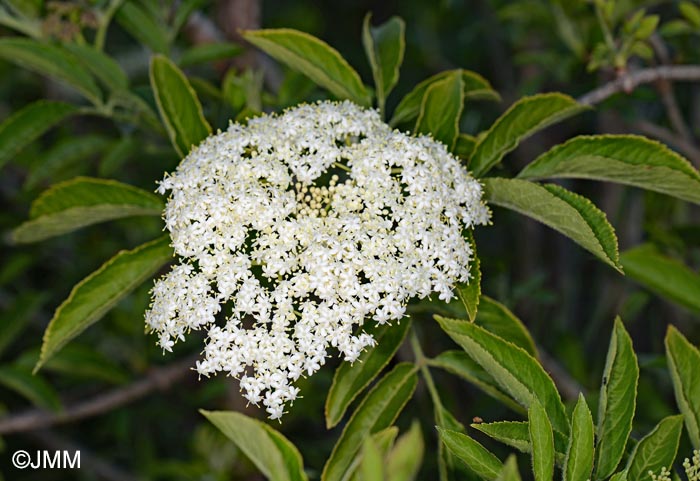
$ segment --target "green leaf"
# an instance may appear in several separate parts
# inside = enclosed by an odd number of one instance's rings
[[[463,109],[464,99],[462,80],[460,72],[454,72],[442,79],[433,83],[427,88],[423,97],[414,133],[419,133],[431,135],[435,139],[445,144],[448,150],[452,151],[459,133],[459,123]]]
[[[585,481],[589,480],[593,466],[594,456],[594,427],[592,417],[583,394],[580,394],[572,415],[571,432],[565,463],[563,470],[563,481]]]
[[[627,466],[627,479],[637,481],[643,481],[652,480],[648,472],[658,473],[662,467],[670,467],[676,456],[683,425],[683,415],[667,416],[648,434],[637,444],[629,458]]]
[[[184,74],[166,56],[156,55],[151,59],[150,74],[151,83],[161,117],[176,150],[181,156],[185,156],[190,151],[191,147],[197,145],[211,133],[211,128],[204,117],[201,105],[195,93]]]
[[[394,126],[408,122],[419,115],[424,96],[428,88],[433,84],[455,73],[461,74],[464,91],[463,94],[464,100],[468,100],[485,99],[499,101],[501,97],[492,88],[488,81],[476,73],[462,69],[443,71],[421,82],[408,94],[404,97],[396,108],[391,119],[390,125]]]
[[[539,157],[519,173],[518,177],[526,179],[567,178],[580,178],[614,182],[638,187],[662,193],[695,203],[700,203],[700,174],[688,161],[662,144],[644,137],[631,135],[603,135],[601,136],[579,136],[553,148]]]
[[[616,318],[608,351],[599,398],[598,411],[595,479],[606,479],[614,473],[624,453],[626,444],[631,431],[635,410],[639,369],[636,356],[633,349],[632,341],[620,318]]]
[[[628,277],[633,279],[658,294],[695,312],[700,312],[700,276],[682,263],[659,252],[657,248],[650,244],[643,244],[622,253],[620,260]]]
[[[90,71],[98,80],[110,90],[123,90],[128,89],[129,80],[126,74],[119,64],[111,57],[91,46],[86,44],[68,43],[65,47],[77,58],[78,58],[83,67]]]
[[[493,299],[482,294],[479,312],[477,314],[475,323],[492,333],[522,348],[535,358],[538,356],[534,342],[529,332],[520,319],[515,316],[507,307]]]
[[[349,99],[362,106],[370,106],[370,96],[357,73],[337,51],[321,40],[304,32],[291,29],[266,29],[254,31],[243,31],[243,37],[248,41],[287,66],[302,73],[340,99]]]
[[[147,279],[155,274],[173,255],[168,236],[164,236],[155,240],[141,245],[131,250],[122,250],[94,272],[74,286],[69,296],[57,309],[44,334],[40,358],[35,368],[35,372],[50,358],[66,344],[99,319],[122,299]]]
[[[690,1],[685,0],[680,2],[679,8],[682,15],[696,28],[700,28],[700,7],[697,6]]]
[[[605,215],[586,198],[553,184],[542,185],[518,179],[488,178],[483,180],[485,191],[485,199],[492,204],[510,209],[539,221],[565,235],[617,270],[621,271],[616,235]]]
[[[460,133],[455,144],[454,153],[458,158],[467,161],[470,159],[476,146],[477,141],[475,137],[464,133]]]
[[[389,453],[386,460],[386,477],[387,481],[415,481],[422,463],[424,454],[424,442],[422,433],[419,422],[414,420],[408,432],[402,435]]]
[[[3,318],[0,324],[0,353],[4,352],[7,347],[11,345],[26,328],[45,300],[45,295],[37,295],[37,293],[29,291],[25,293],[15,296],[8,306],[3,306]]]
[[[532,454],[532,467],[534,476],[536,481],[551,481],[553,477],[555,458],[554,438],[552,428],[547,416],[546,412],[539,402],[534,401],[530,406],[528,413],[528,425],[530,442]]]
[[[364,481],[368,476],[371,481],[378,471],[384,473],[383,466],[379,466],[384,460],[389,450],[392,446],[398,434],[398,427],[391,426],[367,437],[348,471],[352,475],[343,477],[349,481]],[[370,444],[374,451],[366,458],[365,455],[365,448],[370,449],[366,445]],[[384,481],[383,476],[377,481]],[[365,469],[368,473],[364,473]],[[371,440],[369,443],[366,440]]]
[[[372,70],[377,98],[380,112],[384,113],[386,99],[399,80],[399,69],[403,60],[405,47],[405,22],[400,18],[395,16],[390,18],[387,22],[377,27],[370,27],[371,12],[364,18],[362,39],[364,48]]]
[[[472,251],[472,259],[469,268],[469,279],[468,283],[458,283],[455,290],[458,296],[464,305],[466,311],[470,321],[474,321],[476,317],[480,300],[481,292],[481,280],[480,261],[476,250],[476,246],[472,230],[467,235]]]
[[[526,453],[532,453],[532,447],[530,439],[529,422],[507,421],[499,421],[501,422],[471,424],[471,427],[480,431],[493,439]],[[554,455],[556,464],[559,466],[564,466],[565,457],[568,444],[568,440],[565,435],[557,431],[553,431],[553,436],[555,453]]]
[[[90,346],[74,343],[70,343],[44,364],[43,369],[76,378],[95,379],[114,384],[122,384],[129,380],[129,374],[109,357],[96,350],[94,346]],[[25,365],[30,369],[35,365],[39,357],[39,348],[28,352]]]
[[[518,469],[516,457],[511,454],[503,465],[502,469],[495,481],[522,481]]]
[[[95,104],[102,104],[102,94],[91,75],[82,65],[78,58],[62,47],[26,38],[13,37],[0,39],[0,57],[19,66],[62,82],[74,88]]]
[[[243,52],[243,48],[238,44],[227,42],[219,42],[217,43],[207,43],[194,46],[183,52],[178,63],[182,68],[198,64],[233,58]]]
[[[41,408],[53,411],[58,411],[61,407],[61,403],[55,391],[42,377],[32,374],[31,370],[15,366],[4,366],[0,368],[0,384],[18,393],[27,399],[33,404]]]
[[[503,391],[491,375],[487,372],[467,354],[462,351],[450,350],[439,354],[438,356],[428,361],[430,366],[440,368],[460,377],[480,388],[484,392],[516,412],[524,412],[523,408],[512,399]]]
[[[627,471],[625,470],[620,472],[619,472],[610,477],[608,481],[627,481]]]
[[[193,12],[206,6],[208,0],[183,0],[179,5],[171,23],[170,34],[170,38],[175,38],[181,29],[186,23]]]
[[[122,5],[117,12],[115,18],[119,24],[124,29],[142,44],[147,45],[154,53],[166,53],[169,49],[167,33],[161,22],[154,18],[148,10],[144,8],[137,2],[133,0],[127,0]]]
[[[83,166],[93,158],[98,156],[109,147],[110,143],[108,138],[100,134],[64,135],[54,143],[41,155],[34,158],[29,167],[29,172],[25,180],[24,189],[31,190],[42,184],[54,179],[63,180],[74,176],[74,170],[84,170]]]
[[[92,224],[130,216],[147,215],[160,215],[164,207],[162,200],[157,196],[146,191],[116,181],[83,177],[79,177],[57,184],[41,194],[32,204],[29,220],[12,231],[11,240],[17,243],[34,242],[69,232]]]
[[[298,450],[288,439],[268,425],[237,412],[231,411],[199,411],[240,449],[265,477],[272,481],[304,481],[308,479],[303,469],[303,461]]]
[[[700,449],[700,351],[693,345],[673,326],[669,325],[665,339],[666,355],[673,382],[676,400],[680,410],[684,417],[687,430],[692,444],[695,449]]]
[[[557,122],[561,121],[588,108],[578,103],[572,98],[561,93],[548,93],[525,97],[516,102],[502,115],[494,123],[484,136],[480,137],[471,159],[469,167],[475,177],[481,177],[502,160],[505,155],[516,148],[520,142],[537,132]]]
[[[437,427],[439,434],[441,440],[449,450],[453,454],[467,465],[470,470],[483,479],[487,480],[491,480],[497,477],[502,468],[502,464],[498,458],[479,443],[467,435],[454,431]]]
[[[377,346],[371,349],[366,349],[354,363],[343,362],[336,370],[331,387],[326,398],[325,409],[326,425],[328,430],[339,423],[351,403],[384,368],[392,358],[402,343],[410,326],[410,318],[402,321],[396,325],[368,323],[364,331],[372,336],[377,342]]]
[[[400,363],[381,379],[365,397],[349,420],[324,467],[321,479],[325,481],[341,481],[349,471],[354,458],[361,446],[364,439],[369,435],[382,430],[391,425],[412,395],[417,383],[416,367],[409,363]]]
[[[0,125],[0,167],[17,154],[25,147],[34,141],[56,124],[77,111],[76,107],[66,103],[40,100],[26,106],[12,115]]]
[[[446,333],[464,349],[466,353],[486,370],[503,390],[524,407],[528,408],[534,400],[538,400],[546,410],[553,428],[564,434],[568,433],[569,425],[560,396],[552,380],[535,358],[521,348],[499,337],[472,323],[435,316],[435,318]]]
[[[361,476],[362,481],[384,481],[384,473],[383,460],[380,452],[372,436],[369,436],[364,440],[362,448],[362,461],[360,467]]]

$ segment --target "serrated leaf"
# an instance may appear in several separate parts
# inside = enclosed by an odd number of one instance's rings
[[[26,146],[38,138],[56,124],[77,111],[76,107],[65,103],[41,100],[30,104],[15,113],[0,124],[0,168]]]
[[[166,56],[156,55],[151,59],[150,74],[151,83],[162,120],[167,129],[174,147],[181,156],[185,156],[190,150],[192,146],[196,146],[211,133],[211,128],[204,117],[201,105],[195,93],[184,74]]]
[[[422,463],[424,454],[424,442],[422,432],[419,421],[413,421],[408,432],[399,437],[394,446],[388,454],[386,461],[386,477],[387,481],[415,481]]]
[[[194,46],[184,51],[178,63],[183,68],[194,65],[204,63],[220,60],[229,59],[238,55],[243,52],[243,48],[237,44],[229,42],[218,42],[216,43],[207,43]]]
[[[670,467],[676,456],[683,425],[683,418],[681,414],[664,418],[652,431],[639,441],[629,458],[626,469],[627,473],[627,479],[638,481],[650,481],[651,477],[648,472],[658,473],[662,467]]]
[[[434,358],[428,361],[430,366],[440,368],[460,377],[480,388],[484,392],[516,412],[525,412],[525,410],[504,392],[489,373],[484,370],[480,365],[469,357],[469,355],[462,351],[450,350],[441,353]]]
[[[126,0],[117,11],[115,18],[119,25],[141,43],[149,47],[154,53],[166,53],[169,47],[167,34],[161,22],[155,19],[147,9],[134,0]]]
[[[594,456],[594,428],[591,414],[583,395],[579,393],[579,398],[572,414],[571,431],[563,473],[563,481],[585,481],[589,480],[593,466]]]
[[[445,332],[464,349],[466,353],[491,375],[499,386],[522,406],[528,408],[536,398],[545,409],[554,429],[564,434],[568,433],[569,425],[560,396],[552,380],[539,363],[526,351],[472,323],[435,316],[435,318]]]
[[[488,178],[483,180],[485,191],[484,197],[489,203],[510,209],[539,221],[565,235],[618,271],[622,270],[619,258],[617,240],[614,230],[607,220],[606,216],[586,198],[553,184],[542,185],[518,179]]]
[[[441,72],[421,82],[408,94],[404,97],[394,111],[390,124],[392,126],[408,122],[414,118],[418,117],[425,92],[433,84],[455,73],[461,74],[463,87],[464,88],[463,95],[464,100],[468,100],[485,99],[499,101],[500,97],[498,93],[494,91],[488,81],[477,73],[462,69],[455,69]]]
[[[510,455],[508,457],[495,481],[521,481],[520,473],[519,472],[515,455]]]
[[[532,467],[534,476],[536,481],[551,481],[553,476],[555,460],[554,438],[552,428],[547,416],[546,412],[539,402],[533,402],[528,410],[528,426],[531,450],[532,452]]]
[[[328,430],[339,423],[351,403],[384,368],[393,357],[404,339],[411,323],[409,318],[395,325],[370,323],[364,331],[373,336],[377,343],[376,347],[364,351],[354,363],[344,362],[337,368],[326,399],[325,408],[326,425]]]
[[[268,425],[237,412],[231,411],[199,411],[203,415],[238,447],[267,479],[274,481],[304,481],[308,479],[303,469],[303,461],[298,450],[288,439]]]
[[[553,148],[540,156],[521,171],[518,177],[525,179],[566,178],[580,178],[614,182],[634,186],[680,198],[689,202],[700,203],[700,174],[688,161],[661,143],[640,136],[628,135],[603,135],[601,136],[579,136]]]
[[[502,160],[505,155],[516,148],[520,142],[537,132],[557,122],[561,121],[588,108],[577,103],[574,99],[566,95],[558,93],[547,93],[522,98],[515,103],[503,114],[496,121],[478,142],[470,161],[469,167],[475,177],[481,177]]]
[[[98,50],[90,45],[86,44],[68,43],[66,47],[80,62],[84,68],[88,70],[104,85],[111,90],[120,90],[127,89],[129,81],[127,75],[118,63],[111,57]]]
[[[246,40],[261,49],[274,58],[291,68],[302,73],[340,99],[349,99],[362,106],[370,106],[370,96],[357,73],[340,54],[339,52],[321,40],[309,34],[293,29],[266,29],[254,31],[244,31],[243,36]]]
[[[147,279],[156,273],[173,255],[168,235],[149,242],[130,250],[122,250],[94,272],[74,286],[69,296],[57,309],[44,334],[40,358],[35,368],[35,373],[50,358],[66,344],[81,333],[100,318],[122,299]]]
[[[414,132],[430,135],[447,146],[448,150],[452,151],[459,133],[459,123],[463,109],[464,99],[462,77],[459,72],[455,72],[431,84],[426,90],[422,100],[420,109]]]
[[[695,312],[700,312],[700,276],[682,263],[659,252],[657,248],[650,244],[643,244],[626,251],[621,254],[620,260],[627,276],[663,297],[683,306]]]
[[[0,39],[0,57],[17,65],[40,74],[62,82],[74,88],[95,104],[102,104],[102,94],[90,73],[85,69],[77,58],[67,50],[59,46],[41,42],[32,39],[16,37]]]
[[[469,265],[469,281],[466,283],[458,283],[455,289],[464,306],[470,321],[474,321],[477,315],[481,294],[481,278],[480,261],[476,251],[476,246],[472,231],[468,232],[467,237],[471,247],[472,253],[472,259]]]
[[[57,184],[41,194],[32,204],[29,220],[12,231],[11,241],[18,243],[33,242],[70,232],[79,228],[101,222],[130,216],[147,215],[160,215],[164,207],[163,202],[158,196],[132,186],[111,180],[82,177],[78,177],[71,180]]]
[[[623,456],[631,430],[636,404],[637,386],[639,375],[639,369],[636,356],[633,349],[632,341],[620,318],[616,318],[608,351],[599,398],[598,409],[595,479],[606,479],[614,473]]]
[[[533,340],[529,332],[520,319],[513,314],[506,306],[487,296],[482,295],[480,305],[481,306],[474,322],[492,333],[522,348],[537,359],[538,354]]]
[[[532,453],[532,446],[530,441],[529,426],[529,422],[509,421],[500,421],[500,422],[472,424],[471,427],[502,443],[512,447],[524,453]],[[563,466],[565,458],[568,442],[567,437],[563,434],[557,431],[553,431],[553,436],[555,452],[555,461],[558,466]]]
[[[380,110],[383,114],[386,99],[397,83],[399,78],[399,69],[403,60],[405,47],[405,23],[401,18],[394,16],[378,27],[370,27],[371,13],[368,13],[365,17],[363,25],[363,33],[362,38],[364,49],[371,67],[375,86],[375,90]]]
[[[359,450],[363,440],[369,435],[382,430],[391,425],[412,395],[417,383],[416,367],[409,363],[400,363],[381,379],[364,398],[347,423],[330,456],[326,463],[321,477],[322,481],[340,481],[349,472],[353,459]]]
[[[449,450],[453,454],[459,459],[466,464],[469,469],[481,478],[487,480],[491,480],[497,477],[502,468],[502,464],[498,458],[479,443],[467,435],[454,431],[438,427],[437,428],[441,440]]]
[[[56,392],[42,377],[32,374],[31,370],[16,366],[4,366],[0,368],[0,384],[16,392],[26,398],[33,404],[41,408],[53,411],[58,411],[61,407],[61,403]]]
[[[683,414],[687,431],[694,449],[700,449],[700,351],[692,344],[673,326],[669,324],[665,340],[666,356],[673,383],[675,396],[679,410]]]

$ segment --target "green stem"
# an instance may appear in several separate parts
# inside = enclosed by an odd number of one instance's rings
[[[41,28],[38,23],[27,19],[14,17],[1,9],[4,8],[0,6],[0,24],[6,27],[14,30],[33,38],[38,39],[41,37]]]
[[[603,32],[606,43],[611,51],[616,53],[616,49],[614,40],[612,34],[606,21],[601,10],[600,4],[597,0],[595,3],[595,10],[597,19]]]
[[[116,12],[122,4],[124,0],[111,0],[107,8],[101,17],[99,26],[95,36],[94,45],[96,49],[102,51],[105,43],[107,31],[112,19]]]
[[[332,165],[337,168],[343,170],[347,172],[352,172],[352,170],[347,166],[343,164],[336,162],[335,161]]]
[[[444,426],[443,407],[441,400],[428,366],[430,359],[425,356],[420,344],[415,328],[411,328],[410,341],[416,360],[416,364],[419,368],[424,379],[432,400],[434,407],[435,419],[438,426]],[[444,460],[444,446],[440,440],[438,440],[438,459],[439,475],[440,481],[448,481],[448,473],[447,466]]]

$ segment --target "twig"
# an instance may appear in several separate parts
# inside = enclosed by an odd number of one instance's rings
[[[667,79],[660,79],[657,83],[657,89],[660,94],[670,122],[673,128],[681,137],[685,141],[692,144],[693,138],[690,130],[684,120],[673,91],[673,86],[671,81]],[[657,34],[653,34],[650,38],[652,46],[657,56],[663,65],[671,65],[671,59],[667,47]]]
[[[28,431],[46,428],[54,425],[67,423],[94,416],[104,413],[143,397],[157,390],[166,390],[189,373],[194,362],[194,358],[188,358],[167,366],[153,369],[150,373],[143,378],[128,385],[94,397],[90,399],[67,406],[61,412],[54,412],[41,409],[33,409],[20,413],[10,415],[0,419],[0,434],[4,434]]]
[[[587,105],[594,105],[599,103],[613,95],[620,92],[630,92],[640,85],[654,82],[663,79],[677,81],[700,81],[700,65],[677,65],[673,66],[661,66],[634,71],[623,75],[616,79],[578,98],[578,102]]]
[[[30,437],[38,443],[52,450],[74,452],[80,451],[80,467],[101,480],[108,481],[137,481],[136,477],[126,472],[120,468],[109,463],[83,446],[61,437],[50,431],[38,431],[29,434]]]
[[[586,390],[553,358],[540,348],[538,350],[540,362],[544,368],[550,375],[562,396],[566,400],[571,401],[575,401],[578,397],[580,393],[586,394]]]

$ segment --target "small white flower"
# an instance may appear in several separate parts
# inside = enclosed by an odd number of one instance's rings
[[[278,116],[263,116],[250,120],[247,126],[236,124],[202,142],[159,184],[158,193],[170,192],[163,219],[182,262],[154,284],[152,305],[146,315],[146,327],[159,335],[159,346],[168,351],[191,330],[209,329],[203,359],[195,364],[199,374],[207,376],[222,371],[239,378],[244,397],[254,405],[262,402],[271,418],[281,418],[286,403],[294,400],[299,392],[291,383],[320,369],[332,347],[351,362],[376,341],[360,329],[367,318],[379,323],[400,321],[410,298],[437,293],[442,300],[450,300],[455,282],[468,281],[472,250],[462,235],[464,229],[489,222],[489,211],[482,201],[482,188],[443,146],[429,137],[411,137],[384,125],[376,111],[366,110],[346,101],[341,103],[326,102],[295,107]],[[216,318],[224,305],[226,314],[218,326]]]

